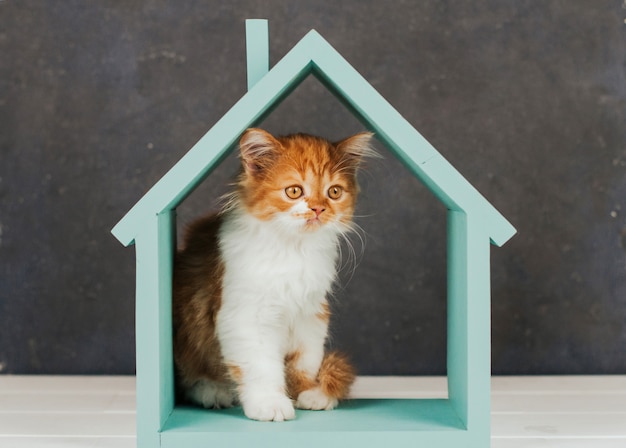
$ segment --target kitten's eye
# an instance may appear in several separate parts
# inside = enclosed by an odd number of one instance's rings
[[[340,198],[342,195],[343,191],[342,187],[338,186],[331,186],[328,191],[328,195],[330,198],[335,200]]]
[[[303,193],[302,187],[298,186],[290,186],[285,189],[285,192],[287,196],[291,199],[297,199],[301,197]]]

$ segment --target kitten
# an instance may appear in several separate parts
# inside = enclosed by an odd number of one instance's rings
[[[205,407],[223,408],[240,403],[247,418],[264,421],[281,421],[295,418],[294,404],[299,409],[331,410],[347,395],[355,376],[352,365],[338,352],[323,353],[330,314],[327,298],[336,275],[340,237],[350,231],[357,193],[356,173],[362,157],[376,154],[369,147],[371,133],[361,133],[334,144],[320,138],[302,134],[276,138],[261,129],[248,129],[239,140],[243,170],[229,204],[222,213],[200,219],[191,225],[175,261],[173,295],[174,355],[179,387],[188,399]]]

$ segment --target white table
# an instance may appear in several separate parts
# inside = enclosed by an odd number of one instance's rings
[[[130,448],[135,446],[135,377],[94,376],[90,377],[51,376],[0,376],[0,448]],[[492,377],[492,448],[550,447],[595,448],[626,448],[626,376],[543,376],[539,377]],[[445,377],[360,377],[353,388],[353,395],[358,398],[429,398],[446,396]]]

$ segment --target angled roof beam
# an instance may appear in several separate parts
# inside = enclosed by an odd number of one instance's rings
[[[137,234],[148,219],[166,210],[176,207],[228,154],[244,130],[263,119],[311,73],[311,42],[308,34],[302,39],[264,76],[257,80],[253,87],[202,137],[127,213],[112,230],[113,235],[125,246],[132,245]]]
[[[333,93],[363,122],[375,131],[377,136],[411,172],[415,174],[449,209],[476,213],[483,221],[493,244],[501,246],[516,233],[515,229],[450,163],[381,95],[320,35],[313,30],[307,36],[316,41],[312,55],[313,73]],[[448,194],[454,191],[454,198]]]
[[[111,231],[125,245],[132,244],[137,233],[148,218],[175,207],[226,157],[242,132],[263,119],[311,73],[317,77],[369,127],[373,129],[381,140],[414,174],[418,176],[449,209],[475,213],[483,218],[486,230],[494,244],[503,245],[515,232],[513,226],[433,148],[431,144],[409,123],[316,31],[312,30],[302,39],[268,72],[256,81],[251,89],[199,140],[177,164],[173,166]],[[454,199],[449,195],[454,192]]]

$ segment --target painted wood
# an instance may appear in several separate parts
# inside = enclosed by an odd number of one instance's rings
[[[545,394],[541,392],[531,394],[505,394],[506,399],[501,395],[492,396],[492,414],[535,414],[580,414],[600,416],[609,413],[620,413],[624,415],[626,425],[626,394],[621,393],[603,394]]]
[[[626,432],[626,414],[621,413],[589,414],[561,414],[539,413],[526,413],[518,415],[494,414],[492,418],[494,429],[493,438],[503,437],[528,438],[528,439],[569,437],[576,438],[620,438],[624,444]]]
[[[79,392],[66,391],[62,393],[50,393],[39,395],[19,393],[0,393],[0,413],[12,412],[17,413],[28,412],[34,409],[43,412],[73,412],[92,413],[105,412],[134,414],[136,409],[135,394],[118,393],[114,395],[110,393],[87,394]]]
[[[473,446],[488,446],[490,422],[489,416],[490,374],[490,311],[489,238],[479,220],[468,216],[464,212],[449,210],[448,215],[448,311],[447,363],[449,397],[459,416],[475,439]]]
[[[0,446],[10,448],[136,448],[136,438],[133,436],[126,437],[122,436],[118,437],[90,437],[78,436],[62,437],[46,438],[35,436],[22,436],[18,437],[2,437],[0,440]]]
[[[356,398],[378,399],[385,398],[448,398],[448,386],[446,377],[430,377],[432,376],[421,377],[380,376],[359,376],[351,388],[351,397]]]
[[[375,131],[378,139],[415,175],[441,200],[448,209],[463,211],[469,214],[483,217],[485,228],[495,245],[501,246],[515,234],[515,229],[455,168],[412,126],[340,55],[315,30],[307,34],[316,40],[313,59],[314,73],[342,102],[346,103],[362,122]]]
[[[526,414],[533,413],[602,415],[608,413],[626,413],[626,391],[609,387],[616,381],[614,377],[595,378],[591,377],[560,378],[559,382],[553,377],[541,377],[542,381],[537,388],[520,391],[514,387],[526,387],[526,383],[536,383],[535,378],[492,378],[491,414]],[[106,377],[58,377],[55,382],[65,388],[48,389],[46,378],[40,383],[37,377],[19,377],[23,384],[21,388],[7,390],[0,388],[0,413],[27,413],[35,411],[42,413],[107,413],[134,414],[136,409],[134,378],[119,377],[125,381],[108,381]],[[352,388],[351,397],[363,399],[399,399],[448,398],[446,377],[359,377]],[[561,382],[575,382],[581,390],[561,389]],[[99,379],[103,384],[102,389],[92,390],[86,383],[97,384]],[[596,389],[593,384],[601,382],[602,388]],[[500,384],[502,379],[510,388],[505,388]]]
[[[39,394],[43,392],[47,394],[64,394],[68,392],[90,394],[109,394],[112,390],[116,393],[135,395],[135,377],[123,376],[71,376],[49,375],[23,376],[24,375],[0,375],[0,394],[7,393],[13,393],[22,395]]]
[[[235,409],[211,413],[211,418],[207,418],[207,413],[193,409],[176,409],[162,434],[163,446],[201,446],[208,444],[225,444],[236,447],[257,446],[320,446],[337,447],[352,446],[375,447],[391,440],[398,446],[409,446],[418,441],[428,445],[440,443],[458,446],[465,440],[466,433],[448,400],[353,400],[330,412],[298,411],[296,420],[277,425],[252,421],[244,417],[240,410]]]
[[[234,447],[260,443],[275,446],[301,442],[303,432],[311,445],[342,446],[346,443],[372,446],[391,441],[399,445],[421,443],[426,445],[480,447],[489,446],[490,422],[489,416],[490,326],[489,244],[502,245],[515,233],[515,229],[326,41],[313,29],[269,72],[267,21],[248,21],[247,26],[247,59],[249,90],[128,213],[113,229],[114,235],[124,244],[136,243],[137,259],[137,442],[140,447],[202,446],[219,443]],[[246,128],[259,122],[310,74],[318,77],[366,126],[376,131],[378,137],[448,208],[448,398],[409,400],[352,400],[334,413],[299,411],[297,421],[271,425],[246,420],[240,409],[216,412],[174,407],[171,305],[172,263],[175,246],[175,208],[226,156]],[[341,431],[341,440],[335,437]]]
[[[486,229],[495,244],[502,245],[516,232],[513,226],[450,165],[348,62],[313,29],[299,42],[225,114],[153,188],[140,200],[111,231],[125,245],[131,244],[150,216],[176,207],[224,158],[236,143],[238,137],[246,128],[257,124],[309,75],[314,74],[336,95],[370,128],[374,129],[383,143],[450,208],[464,211],[484,217]]]
[[[539,439],[525,439],[503,438],[497,438],[492,441],[492,448],[624,448],[625,441],[623,439],[599,438],[587,438],[583,439],[565,438]]]
[[[544,376],[540,377],[492,377],[492,448],[532,448],[539,447],[580,448],[584,447],[613,448],[626,446],[626,427],[623,423],[626,416],[626,376]],[[115,404],[115,397],[122,396],[133,400],[135,377],[100,377],[0,376],[0,446],[15,448],[57,448],[71,446],[77,448],[109,447],[124,448],[135,446],[134,407],[127,402]],[[359,377],[353,391],[356,397],[388,397],[403,398],[424,397],[424,393],[446,393],[446,377]],[[334,412],[318,414],[333,417]],[[111,399],[111,406],[102,405]],[[98,401],[98,406],[93,406],[92,401]]]
[[[510,376],[496,377],[492,379],[492,390],[494,395],[503,394],[509,395],[516,394],[527,394],[558,395],[566,394],[587,395],[605,395],[626,394],[626,375],[573,375],[569,376]]]
[[[247,83],[249,91],[261,78],[266,75],[269,70],[269,40],[268,21],[261,19],[254,19],[250,20],[246,20],[246,45],[247,67]]]
[[[14,412],[0,414],[0,446],[7,446],[2,443],[3,437],[16,437],[26,434],[34,436],[53,438],[59,436],[109,436],[113,434],[123,436],[135,436],[135,416],[121,413],[107,415],[103,418],[94,418],[94,414],[74,411],[67,413],[33,412],[26,414]]]
[[[463,425],[448,400],[436,399],[413,400],[401,399],[382,399],[376,400],[355,399],[344,402],[331,412],[296,410],[297,418],[282,425],[274,425],[247,419],[239,407],[223,410],[207,410],[189,407],[180,407],[175,410],[164,429],[164,433],[170,431],[175,432],[193,427],[208,434],[241,431],[245,432],[279,434],[285,432],[314,432],[322,429],[332,432],[353,432],[358,431],[385,432],[403,431],[416,432],[430,430],[456,432],[463,432]],[[411,418],[414,414],[418,418]]]
[[[172,266],[175,247],[175,210],[155,215],[136,241],[137,272],[136,292],[137,396],[137,431],[138,447],[154,447],[160,444],[159,432],[174,408],[174,379],[173,370],[171,308],[172,274]]]

